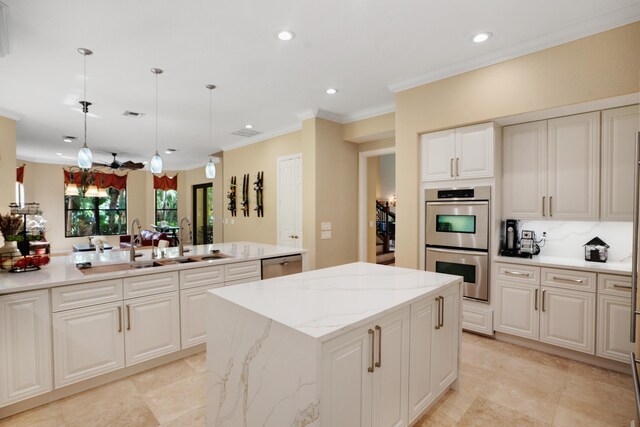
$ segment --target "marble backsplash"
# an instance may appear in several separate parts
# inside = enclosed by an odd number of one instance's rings
[[[543,231],[547,233],[547,239],[545,245],[541,249],[541,255],[584,259],[584,244],[596,236],[610,245],[609,252],[609,262],[626,262],[631,260],[632,246],[632,222],[593,222],[571,221],[545,221],[521,220],[520,225],[520,230],[535,230],[537,240],[541,239]]]

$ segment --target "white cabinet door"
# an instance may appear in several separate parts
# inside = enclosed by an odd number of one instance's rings
[[[377,345],[375,359],[375,370],[373,375],[372,422],[373,427],[399,427],[408,425],[408,411],[409,353],[409,325],[410,317],[408,307],[386,316],[375,323],[374,331],[377,339]]]
[[[624,297],[601,294],[598,295],[597,338],[597,355],[627,363],[629,363],[629,353],[635,350],[634,344],[629,341],[630,333],[630,328],[629,315],[631,306],[629,297]]]
[[[441,294],[442,301],[440,307],[440,312],[436,309],[435,314],[440,316],[439,328],[431,330],[433,334],[432,343],[432,376],[434,392],[438,395],[443,390],[449,387],[453,381],[457,378],[458,368],[458,359],[460,326],[459,321],[460,313],[458,287],[453,287]]]
[[[440,181],[453,180],[455,177],[454,173],[455,151],[455,130],[452,129],[443,131],[426,134],[421,137],[422,179],[423,182],[430,181]]]
[[[411,305],[410,359],[409,402],[409,419],[412,424],[434,399],[436,395],[432,387],[431,362],[432,339],[433,331],[437,323],[436,314],[438,304],[429,298]]]
[[[492,122],[455,129],[455,153],[454,168],[456,179],[467,179],[488,178],[493,177],[493,158],[494,130]]]
[[[157,295],[129,300],[125,300],[126,324],[125,332],[126,364],[129,366],[158,356],[180,350],[180,338],[179,295],[176,291]]]
[[[540,341],[578,351],[594,354],[595,350],[595,293],[568,290],[558,288],[542,287],[540,319]]]
[[[541,219],[547,215],[548,200],[547,193],[547,121],[540,121],[505,127],[503,131],[503,200],[503,218],[528,219]]]
[[[633,179],[634,170],[635,146],[636,135],[640,127],[640,113],[638,105],[625,107],[602,111],[602,168],[601,191],[601,221],[632,221]]]
[[[349,332],[323,344],[322,355],[322,389],[321,393],[322,411],[321,422],[323,427],[336,426],[370,426],[372,421],[371,416],[372,383],[373,373],[368,370],[374,368],[373,352],[375,344],[374,329],[367,326]]]
[[[0,297],[0,406],[2,406],[44,393],[52,389],[51,322],[48,290],[20,293]]]
[[[206,341],[206,332],[207,290],[222,286],[223,284],[222,284],[187,289],[180,292],[181,342],[183,349]]]
[[[496,281],[497,302],[496,311],[496,321],[495,330],[502,332],[520,336],[537,340],[539,336],[538,285],[514,282]]]
[[[54,337],[54,368],[56,388],[71,384],[91,377],[124,367],[124,341],[122,311],[122,302],[117,302],[53,313]]]
[[[583,114],[548,120],[548,178],[549,218],[556,220],[568,219],[577,220],[598,220],[599,206],[600,148],[599,139],[600,131],[599,112]]]

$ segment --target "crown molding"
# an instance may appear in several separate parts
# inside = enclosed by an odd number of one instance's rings
[[[282,128],[274,131],[262,133],[253,137],[248,138],[244,140],[233,143],[220,147],[223,152],[230,151],[235,149],[243,147],[257,143],[273,138],[301,130],[302,128],[301,123],[295,125]]]
[[[301,122],[309,119],[316,118],[320,118],[341,124],[345,122],[342,115],[326,110],[319,108],[310,108],[300,112],[295,115]]]
[[[353,113],[343,116],[343,124],[349,123],[370,118],[390,113],[395,112],[396,108],[395,103],[389,103],[357,111]]]
[[[4,117],[17,121],[21,120],[22,116],[22,115],[14,111],[1,107],[0,108],[0,116]]]
[[[552,47],[560,45],[631,23],[640,20],[640,3],[636,3],[596,16],[559,30],[548,33],[543,36],[512,46],[496,51],[496,52],[453,64],[413,77],[398,80],[389,84],[388,87],[391,92],[396,93],[446,78],[482,68]]]

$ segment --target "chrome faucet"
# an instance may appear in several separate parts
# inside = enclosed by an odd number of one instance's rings
[[[130,229],[130,250],[129,259],[131,262],[135,261],[136,254],[135,253],[135,243],[137,239],[135,238],[134,237],[134,228],[136,224],[138,228],[138,236],[140,236],[141,230],[141,226],[140,222],[138,218],[136,218],[132,221]]]
[[[188,239],[190,244],[192,241],[192,235],[191,222],[188,216],[186,216],[181,219],[179,226],[178,234],[179,254],[180,257],[184,256],[184,252],[185,252],[183,243],[182,234],[183,226],[183,222],[187,221],[186,222],[189,228],[189,230]]]

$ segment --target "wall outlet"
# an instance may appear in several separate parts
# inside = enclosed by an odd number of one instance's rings
[[[331,231],[332,227],[332,226],[331,222],[322,222],[321,225],[321,231]]]
[[[331,239],[332,235],[330,230],[328,231],[322,231],[321,234],[321,238],[322,240]]]

